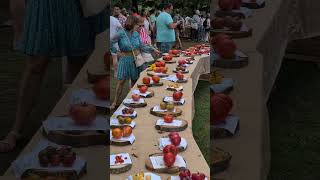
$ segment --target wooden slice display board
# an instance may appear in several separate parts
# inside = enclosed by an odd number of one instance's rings
[[[226,152],[221,149],[217,148],[213,148],[213,150],[211,154],[214,155],[211,157],[212,159],[211,163],[212,161],[211,167],[213,170],[213,174],[216,174],[220,172],[225,171],[228,167],[232,158],[232,155],[230,153]]]
[[[110,166],[109,170],[110,172],[110,174],[119,174],[124,173],[128,171],[132,168],[132,164],[130,164],[120,165],[122,164],[118,165]],[[110,155],[112,155],[111,153]]]
[[[166,87],[166,90],[171,91],[179,91],[175,88],[168,87],[167,89]],[[180,90],[180,91],[184,91],[182,90],[184,89]]]
[[[180,72],[184,74],[189,73],[189,70],[185,69],[187,70],[184,71],[174,69],[173,72],[176,73]]]
[[[184,105],[184,103],[182,104],[181,102],[177,101],[170,101],[176,106],[180,106]],[[163,97],[163,102],[168,103],[170,103],[165,101],[164,102],[165,97],[164,99]]]
[[[215,29],[211,30],[211,36],[213,36],[217,34],[223,33],[228,35],[235,39],[238,38],[243,38],[247,37],[252,36],[252,28],[251,28],[247,31],[235,31],[229,30],[219,29]]]
[[[178,119],[182,121],[182,125],[178,127],[176,126],[166,126],[162,125],[164,126],[155,125],[155,128],[160,131],[171,132],[177,132],[184,131],[188,126],[188,122],[185,120]]]
[[[154,91],[152,90],[146,90],[151,93],[149,94],[145,97],[140,95],[140,97],[145,98],[150,98],[154,96]]]
[[[177,61],[173,59],[174,60],[166,61],[161,58],[162,59],[158,59],[157,61],[164,62],[170,64],[178,62]]]
[[[113,139],[115,140],[110,140],[110,145],[121,146],[125,146],[130,145],[132,144],[128,141],[124,141],[118,140]]]
[[[153,106],[150,110],[150,114],[155,115],[153,116],[163,117],[167,114],[169,114],[175,117],[177,117],[181,115],[182,115],[182,110],[180,108],[176,108],[175,106],[176,112],[172,112],[168,111],[164,112],[159,112],[153,111]]]
[[[161,173],[174,174],[178,173],[181,169],[184,169],[181,167],[173,167],[175,166],[168,168],[170,167],[159,169],[154,169],[152,165],[152,163],[150,159],[150,157],[155,156],[161,156],[164,154],[160,153],[156,153],[154,154],[148,155],[150,156],[146,159],[145,164],[146,167],[149,171],[157,173]]]
[[[141,108],[147,106],[147,103],[145,102],[143,103],[123,103],[125,106],[133,108]]]
[[[249,8],[250,9],[257,9],[264,8],[266,3],[264,2],[260,5],[255,2],[242,2],[242,6],[245,7]]]
[[[147,75],[152,76],[156,76],[154,75],[161,77],[167,77],[170,75],[166,73],[167,74],[160,73],[162,74],[157,74],[153,71],[149,71],[148,70]]]
[[[163,82],[159,81],[161,82],[154,84],[149,84],[145,86],[152,87],[163,86]],[[138,89],[139,88],[145,85],[146,84],[137,84]]]
[[[241,68],[247,66],[249,62],[249,60],[248,56],[244,54],[244,53],[240,51],[243,55],[244,56],[238,56],[236,60],[236,58],[230,59],[226,59],[222,58],[214,60],[213,65],[215,67],[224,68],[228,68],[232,69]]]
[[[56,143],[60,145],[67,145],[75,147],[85,147],[95,145],[107,145],[109,142],[109,138],[107,133],[102,131],[50,131],[48,134],[47,132],[43,130],[43,135],[49,139],[51,141]]]
[[[44,179],[44,178],[49,176],[52,177],[60,177],[65,178],[69,180],[77,180],[81,178],[81,177],[87,173],[87,164],[85,164],[82,168],[79,174],[77,174],[77,172],[73,170],[54,171],[51,172],[46,170],[38,169],[30,169],[24,172],[21,177],[22,180],[25,179],[27,179],[28,175],[33,174],[37,175]]]
[[[104,68],[99,66],[95,67],[91,66],[93,67],[88,67],[87,72],[88,81],[91,83],[93,83],[97,81],[98,79],[108,77],[110,76],[110,72],[109,74]]]
[[[181,80],[179,79],[175,82],[178,83],[187,83],[188,81],[188,79],[183,79]]]

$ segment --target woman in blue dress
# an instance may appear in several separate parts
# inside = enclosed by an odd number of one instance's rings
[[[25,0],[12,0],[11,6],[17,3],[19,8],[10,7],[11,9],[15,23],[14,48],[22,52],[27,56],[25,69],[23,73],[18,96],[17,105],[16,118],[13,127],[6,137],[0,141],[0,152],[7,152],[14,149],[26,119],[31,112],[39,93],[43,76],[44,78],[49,61],[53,57],[68,57],[68,71],[69,81],[73,81],[87,59],[93,51],[95,47],[95,38],[97,34],[106,30],[109,24],[108,8],[96,15],[87,18],[83,16],[82,8],[79,0],[27,0],[26,9],[24,9],[24,4]],[[24,24],[22,29],[17,25]]]
[[[140,73],[144,70],[144,66],[136,67],[134,55],[138,55],[141,51],[146,52],[151,52],[153,51],[158,54],[160,53],[159,51],[150,46],[146,45],[141,41],[140,36],[137,30],[139,29],[139,18],[134,16],[129,16],[125,24],[124,29],[119,29],[117,39],[112,41],[111,51],[118,54],[119,57],[118,66],[117,78],[118,80],[116,88],[116,92],[114,100],[111,106],[111,109],[114,109],[116,106],[126,80],[131,80],[132,86],[133,86],[139,77]],[[113,45],[116,43],[118,43],[120,51],[116,53],[116,49]]]

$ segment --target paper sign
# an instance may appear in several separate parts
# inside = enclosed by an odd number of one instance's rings
[[[145,173],[144,174],[144,180],[146,180],[147,175],[148,176],[151,176],[151,179],[149,180],[161,180],[161,177],[157,175],[152,173],[147,172]],[[130,176],[126,179],[129,180],[134,180],[132,176]]]
[[[163,156],[151,156],[150,158],[152,165],[154,169],[159,169],[166,168],[163,158]],[[177,155],[176,158],[175,162],[173,166],[176,167],[185,167],[186,169],[186,163],[182,157],[183,156]]]
[[[152,93],[148,91],[146,93],[142,93],[138,90],[134,90],[133,89],[132,94],[137,94],[141,96],[146,97]]]
[[[180,101],[174,101],[173,98],[174,97],[167,96],[164,98],[164,102],[168,102],[166,103],[170,102],[174,102],[182,104],[186,103],[185,102],[185,99],[183,98],[180,99]]]
[[[132,162],[129,154],[127,153],[122,153],[118,154],[114,154],[110,155],[110,162],[109,160],[110,166],[120,165],[118,164],[116,164],[116,156],[121,156],[124,161],[125,162],[121,163],[121,165],[125,165],[132,164]]]
[[[167,126],[180,127],[182,125],[182,121],[180,120],[173,120],[173,122],[172,123],[168,123],[164,122],[164,120],[163,119],[159,119],[158,121],[157,119],[156,125],[161,126]]]
[[[116,118],[111,118],[110,122],[110,126],[124,126],[128,125],[133,128],[136,126],[136,122],[132,121],[131,124],[120,124],[118,119]]]
[[[240,120],[239,117],[235,116],[228,116],[226,119],[225,123],[221,123],[223,124],[216,125],[216,128],[226,129],[228,131],[233,135],[236,133],[237,127],[239,123]]]
[[[140,104],[145,102],[143,98],[140,98],[139,101],[134,101],[134,100],[130,98],[131,99],[125,99],[123,102],[126,104]]]
[[[109,106],[110,102],[106,100],[102,100],[97,98],[93,91],[88,89],[79,89],[81,90],[77,90],[73,92],[72,91],[70,102],[70,104],[76,104],[84,102],[100,107],[107,108]]]
[[[162,151],[165,146],[170,145],[172,144],[170,139],[168,138],[160,138],[159,141],[159,149]],[[177,147],[182,147],[184,149],[188,148],[187,147],[187,142],[185,138],[181,138],[181,141],[179,146]]]

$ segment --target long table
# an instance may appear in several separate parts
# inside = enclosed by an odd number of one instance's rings
[[[268,111],[265,104],[268,100],[274,83],[280,70],[286,47],[288,42],[292,40],[305,38],[319,35],[320,31],[320,27],[317,21],[320,2],[316,0],[305,1],[293,0],[266,0],[266,6],[261,9],[253,10],[253,16],[242,20],[245,24],[253,29],[253,33],[252,37],[240,39],[235,39],[238,48],[249,55],[249,66],[244,68],[235,70],[231,70],[221,69],[222,74],[235,79],[235,88],[231,95],[235,102],[234,113],[240,116],[240,135],[229,139],[213,141],[213,145],[230,152],[233,156],[230,167],[227,171],[216,176],[228,180],[233,180],[242,179],[251,180],[266,179],[269,169],[270,159],[269,124]],[[218,0],[211,1],[211,13],[213,19],[214,13],[217,8]]]
[[[103,32],[97,36],[96,41],[96,48],[92,55],[84,66],[81,71],[72,84],[66,91],[62,98],[58,102],[52,111],[49,116],[59,116],[68,114],[69,110],[69,99],[72,91],[76,90],[80,88],[87,88],[91,87],[87,79],[87,69],[90,67],[104,67],[103,61],[103,57],[108,45],[107,38],[109,34],[108,32]],[[107,161],[106,159],[107,155],[106,146],[91,146],[86,148],[74,148],[74,151],[80,156],[87,160],[87,174],[81,179],[88,180],[97,179],[102,180],[106,179],[108,174],[107,171]],[[39,129],[21,153],[19,157],[31,152],[33,148],[37,145],[40,140],[44,138],[41,129]],[[14,179],[11,167],[4,174],[5,178],[10,178]]]
[[[126,152],[130,154],[134,154],[138,156],[138,158],[132,157],[133,163],[132,169],[125,173],[118,175],[111,175],[111,180],[122,180],[131,175],[141,172],[147,172],[145,165],[145,161],[148,157],[148,155],[161,152],[158,147],[158,139],[164,136],[166,134],[159,134],[155,128],[155,122],[160,118],[149,114],[150,108],[160,104],[162,101],[164,96],[168,96],[172,95],[172,92],[165,89],[166,86],[172,82],[161,80],[164,84],[164,86],[149,88],[155,92],[154,97],[145,99],[148,107],[140,108],[136,108],[138,116],[135,120],[137,126],[133,129],[133,133],[137,140],[131,145],[123,147],[115,146],[111,146],[110,150],[110,154]],[[200,57],[196,57],[196,62],[188,67],[189,73],[184,75],[189,79],[187,83],[183,84],[183,98],[185,98],[186,102],[183,106],[178,106],[183,110],[182,115],[177,117],[188,121],[188,128],[180,133],[181,137],[185,138],[188,142],[188,146],[186,151],[179,154],[186,160],[188,169],[193,172],[202,172],[209,176],[210,174],[210,169],[193,137],[192,130],[192,123],[194,111],[194,98],[193,94],[200,75],[205,74],[210,72],[210,63],[208,54]],[[168,72],[173,75],[172,70],[176,67],[176,63],[172,64],[167,64]],[[140,79],[136,82],[142,84],[142,78],[147,76],[147,72],[145,71],[140,74]],[[162,179],[166,179],[170,176],[167,174],[159,174]],[[130,98],[132,94],[130,92],[126,98]],[[132,88],[137,90],[137,84]],[[177,60],[181,58],[173,58]]]

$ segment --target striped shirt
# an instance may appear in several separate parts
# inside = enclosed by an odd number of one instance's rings
[[[144,44],[151,44],[151,39],[147,32],[145,28],[141,28],[139,32],[141,40]]]

